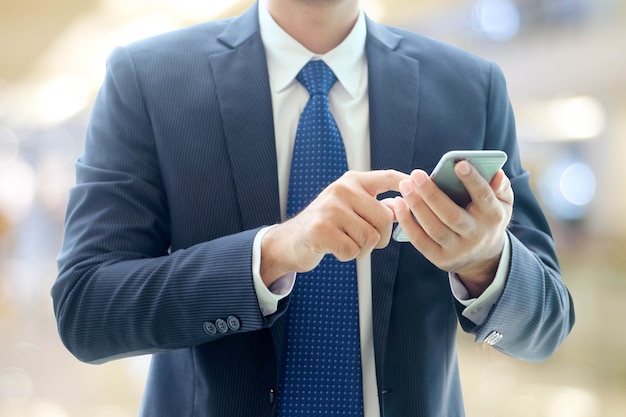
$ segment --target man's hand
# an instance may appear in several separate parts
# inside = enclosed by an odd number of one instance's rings
[[[466,161],[461,161],[455,167],[455,172],[470,194],[472,201],[465,209],[458,206],[439,189],[424,171],[416,170],[412,172],[409,179],[403,180],[400,184],[401,197],[396,198],[393,205],[396,218],[415,248],[438,267],[443,270],[456,273],[463,282],[473,297],[479,296],[492,282],[498,265],[506,236],[505,232],[511,218],[514,197],[510,182],[502,170],[498,172],[490,184],[481,177],[477,170]]]
[[[394,213],[389,207],[376,199],[377,195],[390,190],[399,191],[399,183],[404,180],[409,181],[409,175],[391,170],[364,172],[348,172],[321,192],[318,197],[296,216],[271,229],[263,238],[261,253],[261,275],[265,284],[269,285],[279,277],[289,272],[305,272],[314,269],[326,254],[332,254],[342,261],[347,261],[367,255],[374,249],[386,247],[390,240],[394,219]]]

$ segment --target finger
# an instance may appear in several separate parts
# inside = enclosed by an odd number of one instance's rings
[[[385,216],[382,220],[381,224],[377,228],[378,233],[379,231],[380,236],[378,241],[374,247],[377,249],[381,249],[387,246],[390,242],[393,229],[393,225],[395,216],[394,211],[388,207],[388,206],[381,202],[380,204],[385,210],[387,214],[383,216]]]
[[[353,209],[359,219],[346,224],[346,231],[363,249],[368,250],[386,247],[390,241],[394,218],[394,212],[386,205],[372,197],[365,199],[360,199],[353,202]]]
[[[345,261],[362,257],[370,253],[377,245],[381,238],[381,234],[377,230],[364,220],[360,218],[356,220],[342,224],[340,230],[340,236],[332,237],[329,234],[329,242],[332,246],[331,252],[340,260]]]
[[[455,203],[436,185],[425,171],[421,170],[414,170],[410,175],[410,182],[405,182],[404,194],[405,193],[414,191],[405,186],[409,183],[419,195],[424,202],[433,209],[434,209],[440,206],[450,206]],[[409,205],[412,207],[411,200]]]
[[[444,248],[432,239],[416,220],[407,202],[401,197],[397,197],[394,201],[394,207],[399,224],[413,246],[428,259],[436,264],[444,252]]]
[[[322,241],[328,250],[342,260],[347,256],[357,257],[361,253],[368,253],[376,247],[383,247],[387,245],[390,238],[394,215],[392,210],[367,193],[357,184],[353,181],[347,181],[345,179],[336,183],[328,189],[305,210],[313,213],[315,229],[312,231],[316,241]],[[335,236],[335,231],[344,236]],[[351,243],[343,242],[347,238]]]
[[[425,233],[421,228],[414,217],[408,204],[402,197],[397,197],[393,199],[394,210],[399,227],[402,227],[405,234],[413,244],[426,237]]]
[[[382,248],[387,246],[391,238],[395,214],[388,204],[376,200],[377,195],[386,191],[399,191],[399,182],[410,177],[408,175],[394,170],[380,170],[382,171],[358,172],[350,172],[345,175],[345,180],[338,188],[338,193],[342,195],[355,195],[349,200],[353,210],[375,230],[370,229],[363,225],[349,229],[352,237],[365,249]],[[358,195],[364,190],[368,197],[364,198]],[[344,188],[353,186],[359,184],[350,190]]]
[[[395,202],[394,204],[395,198],[386,198],[381,200],[380,199],[380,203],[391,210],[392,210],[394,218],[393,219],[394,222],[398,221],[395,213]]]
[[[361,172],[352,172],[345,175],[353,174],[355,178],[370,195],[375,196],[387,191],[399,191],[399,182],[410,177],[409,175],[395,170],[375,170],[377,171]]]
[[[322,202],[326,201],[324,212],[338,228],[345,237],[350,239],[353,244],[346,244],[343,239],[337,240],[337,245],[330,245],[330,252],[342,260],[350,257],[355,246],[359,248],[359,256],[370,252],[375,248],[381,248],[387,246],[390,240],[394,221],[394,213],[387,205],[377,200],[376,196],[383,192],[392,190],[399,191],[399,181],[408,178],[407,174],[392,170],[382,170],[365,172],[349,171],[325,190],[316,201]],[[336,208],[343,206],[341,217],[333,209],[333,215],[329,216],[330,203],[334,203],[338,203]],[[315,234],[328,243],[328,239],[324,239],[324,234]]]
[[[426,231],[434,240],[443,245],[451,239],[456,238],[455,234],[463,232],[467,227],[468,219],[464,209],[460,207],[445,194],[432,180],[424,171],[417,170],[411,173],[411,185],[414,185],[415,193],[420,197],[406,195],[408,187],[404,190],[404,195],[415,216]]]
[[[411,180],[401,182],[400,186],[402,195],[404,199],[407,203],[420,226],[430,238],[440,246],[445,246],[454,244],[458,238],[456,232],[448,226],[448,222],[451,222],[455,215],[458,217],[462,209],[453,202],[432,182],[425,172],[416,170],[411,175]]]
[[[506,175],[503,170],[499,170],[496,174],[491,182],[491,187],[494,191],[498,200],[502,201],[507,204],[512,206],[514,201],[514,194],[512,188],[511,183],[509,179]]]
[[[472,203],[481,210],[489,208],[493,206],[496,200],[494,192],[489,184],[480,174],[476,168],[471,165],[468,161],[462,160],[455,165],[455,172],[467,190],[471,197]]]
[[[322,253],[334,255],[339,260],[344,262],[354,259],[359,256],[363,249],[361,248],[365,245],[366,233],[361,232],[364,228],[371,227],[364,221],[357,216],[339,212],[333,215],[332,218],[325,221],[316,221],[308,225],[310,241],[315,243],[314,250]]]

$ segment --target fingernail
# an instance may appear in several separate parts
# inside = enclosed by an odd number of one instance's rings
[[[457,164],[458,166],[458,172],[462,175],[468,175],[470,172],[470,167],[468,162],[466,161],[461,161]]]
[[[423,185],[426,181],[427,175],[425,172],[421,171],[417,171],[412,175],[412,179],[414,183],[418,186],[419,186]]]
[[[413,187],[409,180],[404,180],[400,182],[399,186],[401,194],[405,196],[408,195],[413,192]]]

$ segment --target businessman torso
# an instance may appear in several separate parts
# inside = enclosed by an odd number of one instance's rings
[[[115,178],[122,191],[126,204],[94,218],[94,222],[119,215],[130,222],[124,225],[128,237],[137,240],[141,253],[118,249],[119,257],[159,257],[152,269],[127,263],[123,272],[135,278],[137,291],[129,291],[128,297],[141,313],[127,319],[137,334],[132,341],[111,342],[110,354],[85,346],[86,360],[144,352],[155,353],[141,412],[146,416],[269,416],[274,414],[283,352],[283,314],[288,305],[288,298],[273,317],[261,317],[251,281],[251,244],[256,228],[280,221],[276,157],[272,111],[265,57],[254,7],[240,17],[226,21],[207,23],[118,49],[110,58],[108,79],[96,103],[88,135],[91,151],[79,164],[79,180],[88,183],[95,178]],[[518,160],[514,131],[501,74],[491,65],[462,51],[425,38],[368,22],[367,55],[369,71],[370,122],[372,169],[391,168],[406,172],[415,168],[432,169],[441,154],[450,149],[504,149],[513,161],[507,168],[517,199],[535,204]],[[373,331],[381,414],[385,416],[463,416],[463,409],[456,357],[457,308],[450,293],[447,274],[430,264],[411,246],[392,242],[389,247],[372,254]],[[233,316],[240,321],[242,328],[208,335],[206,324]],[[75,190],[70,206],[79,207],[94,187]],[[550,244],[531,236],[526,242],[550,253]],[[90,239],[70,231],[67,246]],[[104,173],[100,164],[117,157],[116,168]],[[69,253],[61,252],[61,265]],[[478,333],[467,321],[463,326]],[[159,295],[147,301],[147,293]],[[101,137],[111,137],[109,146]]]
[[[279,214],[273,125],[272,114],[267,71],[260,37],[256,32],[243,41],[228,37],[231,32],[242,38],[241,32],[232,30],[237,21],[223,27],[210,24],[189,30],[189,39],[178,42],[194,50],[160,49],[162,55],[144,69],[151,72],[160,66],[171,69],[170,78],[157,71],[145,76],[154,80],[155,85],[146,87],[143,94],[155,95],[145,100],[156,107],[152,117],[160,160],[172,221],[172,249],[184,248],[199,242],[279,221]],[[388,405],[386,415],[410,415],[447,416],[463,415],[455,354],[456,315],[446,274],[434,267],[411,249],[392,242],[391,247],[374,255],[372,279],[375,341],[381,402]],[[471,110],[465,109],[465,98],[446,95],[446,89],[463,94],[463,89],[453,85],[435,85],[424,65],[433,65],[432,72],[440,71],[435,64],[425,64],[406,52],[425,53],[425,59],[444,61],[444,57],[430,56],[411,40],[402,38],[378,26],[382,39],[370,34],[367,47],[370,77],[372,169],[393,168],[407,172],[416,167],[430,169],[447,149],[484,148],[484,111],[487,99],[484,90],[466,100],[475,104]],[[225,338],[218,342],[156,357],[150,388],[161,385],[163,372],[156,372],[161,361],[178,377],[165,379],[175,382],[186,399],[172,402],[177,408],[182,403],[191,404],[192,394],[199,409],[216,410],[206,415],[249,415],[251,411],[272,413],[278,383],[282,346],[282,319],[271,328]],[[488,74],[476,64],[475,75],[482,76],[483,90],[488,86]],[[149,391],[146,406],[161,403]],[[408,52],[394,50],[401,41]],[[450,129],[450,119],[459,125]],[[188,386],[193,373],[194,388]],[[165,391],[172,395],[172,386],[167,386]],[[191,76],[180,77],[183,70]],[[206,46],[215,41],[213,49]]]

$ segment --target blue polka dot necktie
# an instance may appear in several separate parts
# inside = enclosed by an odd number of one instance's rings
[[[363,416],[363,410],[356,261],[341,263],[333,255],[327,255],[313,271],[298,275],[291,297],[287,320],[287,349],[278,402],[279,417],[310,416]],[[293,153],[288,193],[287,216],[294,216],[314,199],[320,191],[348,170],[344,145],[335,121],[329,109],[328,92],[337,80],[331,69],[321,59],[308,63],[297,76],[298,81],[308,89],[310,97],[301,115],[297,130]]]

